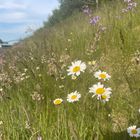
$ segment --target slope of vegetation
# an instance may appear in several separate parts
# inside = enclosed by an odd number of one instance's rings
[[[140,128],[140,114],[138,111],[140,107],[140,35],[140,17],[139,19],[140,11],[139,1],[137,0],[137,7],[130,11],[122,13],[122,9],[128,5],[123,2],[113,2],[109,4],[102,4],[100,8],[93,12],[92,16],[100,16],[99,21],[94,25],[89,23],[89,17],[82,13],[76,13],[64,21],[50,28],[42,28],[31,37],[20,43],[19,46],[5,51],[5,55],[1,61],[1,69],[0,78],[1,82],[0,89],[0,95],[1,99],[0,106],[0,135],[2,140],[77,140],[130,140],[132,139],[127,132],[127,127],[134,125]],[[89,93],[89,89],[93,84],[97,84],[99,81],[105,85],[105,87],[109,87],[113,90],[109,101],[105,103],[95,97],[92,98],[93,93]],[[86,70],[76,77],[68,76],[67,70],[71,63],[76,61],[80,60],[85,63],[87,67]],[[95,78],[94,73],[99,70],[107,72],[112,77],[106,81],[99,80]],[[82,95],[79,101],[71,103],[67,101],[67,95],[75,91]],[[63,102],[59,105],[55,105],[53,101],[58,98],[62,98]]]

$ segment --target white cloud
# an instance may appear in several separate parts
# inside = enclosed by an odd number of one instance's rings
[[[52,12],[52,10],[58,7],[58,3],[57,0],[42,0],[38,1],[30,0],[23,0],[22,3],[17,2],[19,1],[13,0],[4,0],[6,1],[1,0],[4,1],[0,3],[0,22],[3,23],[14,23],[31,22],[35,22],[42,21],[42,22],[48,18],[48,17]]]
[[[7,10],[12,9],[16,10],[14,9],[21,9],[19,10],[24,9],[26,9],[28,6],[23,3],[7,2],[9,1],[1,3],[0,4],[0,9],[9,9]]]
[[[0,22],[3,23],[9,23],[18,22],[26,18],[27,14],[26,16],[26,13],[22,12],[8,12],[6,13],[0,14]]]

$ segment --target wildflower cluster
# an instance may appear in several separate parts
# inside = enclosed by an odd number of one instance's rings
[[[56,64],[57,64],[56,59],[52,57],[52,59],[51,57],[48,61],[47,59],[47,63],[48,69],[47,74],[51,76],[53,75],[57,75],[58,72]]]
[[[101,35],[106,29],[107,28],[100,23],[101,17],[97,15],[96,16],[94,15],[93,17],[92,13],[92,9],[91,11],[90,8],[88,6],[84,6],[84,8],[83,12],[87,14],[86,15],[90,16],[89,17],[89,23],[92,25],[96,26],[98,28],[94,28],[98,31],[96,31],[93,44],[92,43],[88,49],[87,47],[87,53],[86,51],[87,55],[91,55],[95,49],[97,42],[100,40],[101,36]]]
[[[92,10],[88,7],[90,6],[87,5],[83,6],[83,13],[89,16],[91,16]]]
[[[88,67],[89,73],[94,73],[92,72],[96,71],[98,65],[97,64],[95,60],[91,60],[93,61],[88,61]]]
[[[97,96],[97,99],[102,101],[103,102],[109,101],[110,97],[111,93],[112,95],[112,89],[110,88],[106,88],[101,82],[97,82],[99,83],[93,85],[93,86],[89,88],[89,92],[94,94],[93,95],[92,97]],[[90,24],[94,25],[98,25],[98,28],[96,34],[95,32],[94,42],[91,46],[90,49],[87,50],[87,54],[89,55],[92,54],[92,53],[94,50],[97,43],[100,39],[101,37],[101,33],[105,31],[106,30],[106,26],[105,28],[102,24],[97,24],[99,23],[101,18],[100,16],[96,16],[92,17],[91,14],[91,13],[87,15],[90,15]],[[105,81],[110,79],[111,77],[110,75],[105,72],[103,72],[100,70],[96,72],[95,72],[94,76],[100,80]],[[86,7],[84,11],[84,13],[87,12],[85,13],[89,13],[90,9],[89,11],[89,7]],[[94,65],[96,64],[93,61]],[[90,65],[92,64],[91,62]]]
[[[138,50],[137,50],[134,55],[131,61],[138,65],[140,64],[140,51]]]
[[[35,87],[35,88],[32,94],[31,93],[32,100],[36,101],[40,101],[44,100],[44,97],[42,93],[41,95],[41,87],[38,83]]]
[[[69,76],[70,74],[72,77],[72,79],[76,79],[78,75],[79,76],[81,73],[85,72],[86,68],[87,67],[85,63],[80,60],[70,63],[73,64],[67,68],[69,69],[67,71]],[[72,103],[78,101],[79,101],[80,97],[81,99],[81,94],[77,91],[73,91],[75,92],[71,92],[71,93],[67,95],[67,101]],[[60,105],[63,101],[63,99],[62,98],[58,98],[56,99],[52,102],[56,105]]]
[[[35,92],[31,95],[32,99],[32,100],[37,101],[39,101],[44,100],[44,96],[43,95],[38,93],[39,92]]]
[[[31,127],[30,123],[27,121],[25,123],[25,127],[26,129],[30,129]]]
[[[95,35],[93,43],[88,47],[90,48],[87,48],[86,53],[88,55],[92,55],[93,53],[96,49],[97,43],[100,41],[102,33],[104,33],[106,31],[106,27],[100,24],[98,27],[96,32]]]
[[[46,60],[46,56],[44,54],[41,58],[41,63],[43,64],[47,62]]]
[[[98,100],[99,100],[105,103],[105,102],[109,101],[110,97],[110,96],[112,93],[112,89],[110,88],[106,88],[101,82],[97,82],[99,83],[93,85],[93,86],[89,88],[89,92],[93,94],[92,98],[93,97],[95,97],[96,96]],[[96,77],[94,78],[97,78],[102,81],[105,81],[110,79],[112,77],[110,75],[105,72],[103,72],[100,70],[96,72],[95,72],[94,76]]]
[[[90,24],[95,25],[100,21],[101,17],[97,16],[90,18]]]
[[[107,88],[102,84],[100,82],[94,85],[90,88],[89,87],[89,92],[94,94],[93,95],[92,97],[97,96],[97,99],[103,101],[101,102],[105,102],[109,101],[110,97],[111,93],[112,95],[112,90],[111,88]],[[71,63],[73,64],[67,68],[69,69],[66,71],[69,73],[67,74],[72,76],[72,80],[75,76],[75,78],[81,74],[81,72],[83,73],[87,67],[85,63],[80,60],[77,61]],[[105,81],[110,79],[111,77],[110,75],[103,71],[103,73],[100,69],[99,71],[95,72],[94,76],[100,80]],[[81,97],[81,93],[80,95],[78,91],[74,91],[76,92],[71,92],[73,93],[68,94],[67,99],[68,102],[73,102],[71,103],[78,101]],[[54,104],[57,105],[61,104],[63,101],[63,99],[59,98],[54,100]],[[97,62],[93,61],[89,63],[91,64],[89,65],[93,65]]]
[[[132,0],[124,0],[124,1],[127,5],[127,7],[123,9],[122,10],[123,13],[125,13],[129,11],[131,11],[135,8],[137,7],[137,3]]]
[[[81,94],[78,93],[80,92],[75,91],[67,95],[67,101],[71,103],[79,101],[80,97],[81,99]],[[58,98],[53,101],[54,105],[60,105],[63,101],[63,99],[62,98]]]
[[[89,23],[92,25],[97,25],[99,22],[101,18],[102,17],[96,16],[92,16],[92,10],[88,7],[90,6],[85,5],[83,8],[83,13],[84,13],[89,16]]]
[[[30,77],[25,70],[23,73],[19,71],[17,71],[17,73],[13,77],[14,77],[14,80],[16,83],[19,83],[24,80],[29,78]],[[25,69],[26,70],[26,69]]]
[[[93,94],[92,97],[96,97],[97,99],[98,100],[99,100],[104,103],[108,102],[110,98],[112,93],[112,89],[109,87],[107,87],[102,83],[108,80],[110,80],[111,76],[106,72],[99,70],[94,73],[94,77],[98,79],[99,80],[101,81],[96,84],[92,85],[93,86],[89,88],[89,93],[91,93]],[[86,64],[80,60],[74,62],[72,62],[72,66],[69,66],[68,70],[66,71],[68,71],[68,75],[77,76],[78,76],[82,73],[80,72],[85,72],[86,66]],[[81,94],[78,94],[80,93],[76,91],[74,92],[73,92],[69,94],[68,93],[67,100],[68,102],[72,102],[72,103],[77,101],[81,98]],[[129,132],[130,137],[140,137],[140,128],[136,128],[136,126],[132,126],[128,128],[127,129],[128,134]],[[56,105],[60,105],[63,101],[63,99],[59,98],[55,100],[54,99],[54,104]],[[96,62],[95,61],[91,61],[87,63],[90,65],[95,65]]]
[[[60,55],[60,57],[59,62],[61,66],[60,65],[62,71],[63,70],[64,70],[66,66],[66,62],[67,64],[70,58],[71,57],[67,54],[64,54]]]
[[[7,87],[7,88],[11,87],[12,80],[11,79],[8,74],[9,73],[3,72],[0,74],[0,80],[2,88],[3,87]]]

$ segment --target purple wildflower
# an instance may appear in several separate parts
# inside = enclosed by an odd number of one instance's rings
[[[99,22],[100,18],[99,16],[96,16],[90,19],[90,24],[95,25]]]
[[[127,7],[124,9],[122,9],[122,12],[125,13],[132,10],[136,7],[137,7],[137,3],[132,1],[133,0],[124,0],[124,2],[127,2]]]
[[[133,7],[134,9],[137,5],[137,3],[133,2],[129,3],[128,4],[127,10],[133,10]]]
[[[127,5],[129,6],[136,7],[137,5],[137,3],[136,2],[132,2]]]
[[[92,11],[88,6],[84,6],[83,9],[83,13],[84,13],[90,16],[90,15],[92,12]]]
[[[127,9],[128,10],[132,10],[134,8],[132,6],[128,6]]]

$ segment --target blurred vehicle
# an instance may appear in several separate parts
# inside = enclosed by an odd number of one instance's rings
[[[7,47],[12,47],[12,45],[11,45],[7,42],[3,42],[0,38],[0,48]]]

